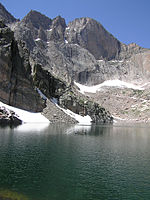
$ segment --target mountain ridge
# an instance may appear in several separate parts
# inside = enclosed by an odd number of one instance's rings
[[[97,104],[91,103],[83,103],[91,100],[86,99],[87,97],[80,96],[77,89],[74,84],[75,81],[88,86],[99,84],[107,80],[119,79],[120,80],[138,84],[148,82],[150,79],[150,50],[139,46],[134,43],[127,45],[121,42],[111,34],[97,21],[88,17],[78,18],[66,24],[65,19],[58,15],[55,19],[51,19],[37,11],[31,10],[21,21],[9,22],[8,25],[14,33],[14,37],[17,42],[22,58],[27,56],[22,50],[22,43],[28,54],[28,59],[31,70],[31,76],[33,80],[33,86],[37,88],[49,99],[56,98],[60,105],[82,114],[89,113],[91,108],[93,120],[100,121],[111,121],[110,116],[103,112]],[[92,102],[96,101],[100,106],[103,102],[95,97],[87,95],[89,99],[92,98]],[[108,104],[104,104],[108,110],[114,111]],[[101,115],[94,116],[96,112],[97,108],[101,114]],[[9,17],[4,14],[3,18],[9,20]],[[109,99],[111,95],[107,91],[107,98]],[[122,95],[122,89],[118,95]],[[105,117],[100,119],[104,113]],[[80,106],[80,112],[77,107]],[[87,108],[85,112],[83,108]]]

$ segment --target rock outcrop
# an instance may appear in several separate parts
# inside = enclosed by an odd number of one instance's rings
[[[39,111],[44,109],[44,100],[41,99],[36,91],[42,92],[48,99],[57,98],[60,105],[65,108],[68,108],[75,112],[83,115],[88,114],[92,117],[93,122],[112,122],[111,115],[96,103],[93,97],[91,103],[87,97],[82,98],[78,96],[73,88],[74,81],[87,85],[92,85],[99,84],[106,80],[117,79],[137,83],[144,83],[150,79],[150,50],[141,47],[133,43],[128,45],[122,43],[104,29],[100,23],[90,18],[84,18],[76,19],[67,25],[65,21],[61,16],[51,19],[36,11],[31,10],[21,21],[16,21],[0,4],[0,17],[8,24],[12,31],[2,23],[0,30],[0,65],[1,74],[0,87],[0,98],[6,103],[29,110]],[[46,113],[50,115],[47,108]],[[33,90],[37,87],[37,91]],[[103,104],[108,108],[107,104]]]
[[[0,126],[3,127],[7,125],[11,126],[15,126],[23,124],[22,123],[22,122],[19,118],[15,113],[16,112],[14,112],[10,110],[5,108],[6,107],[0,106]]]
[[[4,6],[0,3],[0,20],[7,24],[13,23],[17,21],[17,19],[16,19],[6,10]]]
[[[18,49],[18,45],[14,38],[14,35],[12,31],[6,26],[1,22],[0,23],[0,100],[5,103],[19,108],[25,109],[29,111],[41,111],[44,107],[45,106],[43,101],[40,97],[38,93],[34,90],[33,82],[32,82],[30,65],[27,57],[25,57],[26,54],[24,53],[24,57],[21,57],[19,50],[20,47],[21,50],[21,44]]]
[[[121,43],[109,33],[105,30],[103,26],[95,20],[90,18],[78,18],[80,19],[76,19],[68,24],[65,35],[66,39],[69,43],[77,44],[86,49],[92,54],[94,55],[94,56],[97,60],[106,58],[108,61],[117,57],[120,51],[121,47]]]
[[[78,93],[78,94],[73,90],[75,89],[68,88],[65,92],[59,99],[59,105],[64,108],[66,108],[70,110],[75,113],[80,115],[83,116],[89,115],[91,118],[93,123],[113,123],[113,118],[109,112],[107,111],[97,103],[94,102],[82,95]]]

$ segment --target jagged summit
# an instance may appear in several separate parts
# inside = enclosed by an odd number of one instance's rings
[[[91,18],[86,17],[84,18],[78,18],[68,24],[68,27],[66,33],[66,37],[68,42],[71,43],[75,43],[81,46],[86,49],[95,56],[96,59],[106,58],[106,59],[110,60],[115,58],[120,51],[120,47],[121,43],[108,32],[107,32],[101,24],[95,20]]]
[[[26,24],[30,24],[31,23],[35,28],[39,29],[40,27],[46,30],[47,29],[48,29],[52,22],[52,20],[46,16],[37,11],[33,10],[32,10],[22,19],[21,23],[22,22]]]
[[[0,2],[0,20],[4,21],[4,23],[9,24],[10,23],[12,23],[18,20],[12,16],[5,8]]]
[[[0,40],[0,55],[1,82],[0,86],[1,92],[0,97],[9,102],[13,102],[13,105],[19,105],[24,99],[24,109],[30,109],[29,106],[36,106],[38,101],[43,105],[39,98],[33,100],[35,93],[30,86],[37,87],[37,91],[41,92],[47,97],[60,99],[59,104],[75,112],[84,114],[85,108],[84,102],[88,102],[90,99],[83,100],[80,96],[74,84],[76,82],[89,86],[96,85],[108,80],[120,80],[136,84],[144,84],[150,81],[150,50],[142,48],[134,43],[128,45],[124,44],[119,41],[103,27],[100,23],[93,19],[86,17],[75,19],[66,26],[65,19],[60,16],[51,19],[33,9],[19,22],[14,19],[1,4],[0,7],[0,16],[9,23],[9,28],[0,22],[1,35]],[[138,98],[140,104],[147,105],[147,109],[149,106],[149,88],[140,99],[141,92],[128,89],[127,93],[121,86],[121,89],[115,88],[113,89],[108,87],[108,91],[99,91],[98,96],[88,96],[101,105],[103,105],[115,115],[121,116],[120,108],[124,105],[125,112],[128,109],[125,102],[134,102],[138,106]],[[96,104],[90,103],[90,108],[95,115],[98,111],[92,105]],[[102,112],[103,120],[108,117]],[[51,117],[51,112],[48,107],[47,111]],[[11,82],[4,80],[6,76],[7,80],[11,78]],[[96,115],[93,120],[99,121]],[[132,113],[132,106],[129,104]],[[142,111],[145,108],[141,106]],[[77,101],[77,95],[79,98]],[[114,101],[116,106],[114,106]],[[119,95],[120,99],[118,100]]]

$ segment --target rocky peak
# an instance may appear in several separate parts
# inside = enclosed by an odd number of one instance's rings
[[[0,2],[0,20],[4,21],[4,23],[9,24],[9,23],[13,23],[13,22],[17,21],[5,8]]]
[[[106,59],[110,60],[116,57],[120,51],[120,42],[115,38],[108,32],[106,31],[102,25],[95,20],[90,18],[78,18],[80,19],[76,19],[68,24],[68,27],[66,28],[66,32],[65,36],[68,42],[77,44],[86,49],[95,56],[96,59],[106,58]]]
[[[52,24],[53,26],[58,27],[60,25],[65,28],[66,28],[66,24],[65,19],[60,16],[57,16],[57,17],[53,19]]]
[[[64,41],[64,36],[66,25],[65,19],[60,16],[57,16],[57,17],[53,19],[51,29],[49,30],[51,30],[49,38],[50,40],[54,40],[56,42],[60,41]]]
[[[33,82],[30,74],[31,70],[30,71],[31,67],[29,62],[29,58],[27,58],[27,50],[23,49],[23,46],[18,46],[18,42],[16,40],[15,42],[14,34],[10,29],[1,22],[0,25],[0,79],[0,101],[10,105],[31,111],[40,111],[44,108],[45,104],[38,93],[34,90]]]
[[[24,22],[26,24],[32,24],[35,28],[39,29],[41,27],[46,30],[47,29],[49,29],[49,27],[51,24],[52,20],[39,12],[32,10],[23,18],[22,22]]]

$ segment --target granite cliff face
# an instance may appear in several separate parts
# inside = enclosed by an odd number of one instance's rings
[[[9,24],[13,23],[17,21],[17,19],[16,19],[6,10],[4,6],[0,3],[0,20],[7,24]]]
[[[67,96],[71,92],[75,81],[89,86],[102,83],[106,80],[117,79],[137,83],[144,83],[150,80],[150,49],[145,49],[133,43],[128,45],[122,43],[105,30],[103,26],[92,18],[82,18],[76,19],[67,25],[65,21],[61,16],[51,19],[37,11],[31,10],[21,21],[17,20],[0,4],[0,17],[10,28],[6,27],[1,21],[1,31],[0,36],[1,46],[0,50],[1,54],[0,58],[1,66],[1,70],[4,75],[1,75],[1,93],[0,98],[7,103],[20,107],[22,102],[22,108],[29,110],[42,110],[44,106],[43,100],[41,100],[38,94],[34,89],[35,88],[49,98],[56,98],[61,106],[77,111],[75,112],[83,112],[83,107],[87,106],[86,112],[92,116],[95,116],[96,110],[102,110],[95,105],[97,104],[91,104],[90,110],[94,109],[91,114],[87,105],[79,105],[81,102],[74,89],[70,101]],[[100,116],[97,116],[95,121],[102,121],[105,112],[102,112]],[[111,117],[110,114],[105,121],[110,121]],[[35,99],[31,103],[27,104],[31,99]],[[81,108],[80,111],[76,107]],[[94,101],[93,96],[91,101]]]
[[[34,89],[30,73],[31,69],[28,59],[28,58],[25,51],[23,51],[23,46],[18,47],[18,45],[14,38],[14,35],[12,31],[6,26],[1,22],[0,23],[0,100],[7,104],[28,110],[33,111],[41,111],[44,107],[44,103],[41,99],[39,95]],[[24,52],[24,57],[20,56],[21,52]],[[19,51],[19,47],[21,50]]]
[[[66,24],[64,19],[59,16],[53,19],[50,19],[40,13],[32,10],[24,19],[17,23],[12,27],[14,31],[16,40],[24,41],[26,46],[30,52],[30,59],[31,63],[37,63],[41,64],[42,68],[65,82],[70,84],[74,80],[83,84],[90,85],[98,84],[109,79],[119,79],[137,82],[142,81],[146,81],[150,76],[147,64],[149,61],[150,50],[142,48],[135,44],[127,45],[123,44],[106,31],[102,25],[96,21],[90,18],[84,18],[76,19],[67,25]]]
[[[89,18],[79,18],[81,19],[76,19],[68,24],[65,34],[65,36],[68,42],[70,43],[77,44],[86,49],[94,56],[97,60],[106,58],[108,60],[114,59],[119,54],[120,50],[121,43],[116,39],[109,33],[106,31],[102,25],[93,19]]]

